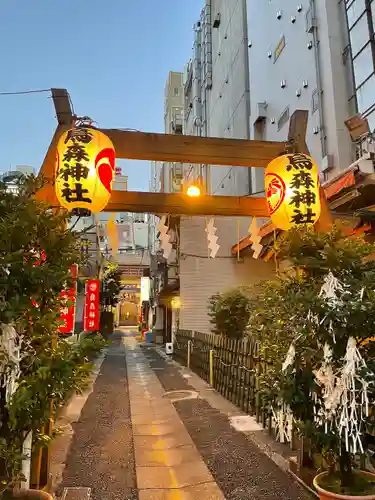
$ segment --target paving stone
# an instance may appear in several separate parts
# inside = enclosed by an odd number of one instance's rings
[[[212,481],[212,477],[204,463],[200,460],[197,461],[190,463],[185,463],[181,465],[173,467],[169,466],[136,467],[137,475],[137,483],[139,489],[157,489],[161,488],[168,489],[182,488]]]
[[[181,421],[177,420],[172,421],[168,424],[160,425],[155,424],[152,422],[148,424],[142,424],[138,425],[133,423],[133,436],[161,436],[170,435],[174,433],[177,433],[185,431],[185,429]]]
[[[157,489],[139,490],[139,500],[225,500],[223,495],[217,486],[215,482],[210,482],[204,484],[180,489],[170,490]]]
[[[141,448],[136,448],[135,452],[136,464],[139,466],[147,467],[164,465],[169,466],[175,466],[187,463],[201,460],[201,457],[194,445],[184,445],[174,449],[158,450],[149,450]]]
[[[311,498],[304,488],[290,476],[282,470],[249,439],[245,434],[236,430],[231,426],[227,416],[212,408],[205,399],[191,399],[173,403],[176,410],[213,477],[227,500],[279,500],[283,498],[289,500],[306,500]],[[154,350],[149,349],[149,354],[153,366],[164,367],[163,371],[158,370],[155,372],[165,391],[178,390],[195,390],[189,384],[187,379],[182,376],[176,366],[171,366]]]
[[[175,434],[159,437],[161,436],[134,436],[134,445],[135,449],[156,450],[160,450],[176,448],[180,446],[187,445],[191,445],[192,441],[188,433],[185,432],[180,434]]]
[[[132,416],[132,422],[133,426],[136,425],[152,424],[157,425],[168,424],[175,421],[175,420],[177,416],[176,410],[174,414],[175,415],[168,417],[170,418],[155,418],[154,415],[139,414]]]
[[[101,368],[101,372],[95,383],[92,393],[87,400],[82,410],[79,420],[72,425],[74,433],[73,439],[67,459],[62,481],[58,493],[62,492],[65,487],[82,487],[91,488],[91,500],[137,500],[138,496],[137,490],[133,440],[130,413],[130,405],[127,380],[125,348],[122,342],[122,335],[114,338],[113,343],[109,348]]]

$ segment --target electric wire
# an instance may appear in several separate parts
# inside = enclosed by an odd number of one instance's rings
[[[0,96],[7,96],[26,95],[42,93],[48,93],[52,94],[52,89],[33,89],[29,90],[20,91],[8,92],[0,92]],[[70,104],[73,116],[75,116],[75,112],[73,102],[69,93],[70,92],[67,92],[67,96]],[[66,96],[55,96],[55,99],[63,98]]]
[[[11,92],[0,92],[0,95],[4,96],[15,95],[24,95],[29,94],[42,93],[51,92],[51,89],[38,89],[34,90],[19,91]]]

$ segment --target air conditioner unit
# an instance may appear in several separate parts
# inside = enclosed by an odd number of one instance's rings
[[[213,23],[213,28],[219,28],[221,20],[221,16],[220,13],[216,13],[218,14],[216,15]]]
[[[317,20],[313,15],[312,9],[311,8],[307,11],[306,16],[306,31],[309,33],[313,33],[314,31],[317,27]]]
[[[322,172],[326,172],[330,170],[334,167],[334,158],[332,154],[327,154],[322,160],[322,169],[321,167]]]
[[[369,174],[373,174],[375,170],[374,165],[374,161],[371,153],[366,153],[355,161],[351,166],[352,167],[353,167],[357,166],[362,173]]]
[[[346,170],[348,171],[356,169],[356,168],[360,170],[360,172],[368,174],[373,174],[375,170],[375,159],[373,159],[373,155],[369,153],[365,153],[365,154],[352,163]]]
[[[264,102],[258,102],[256,108],[256,114],[254,122],[255,123],[265,120],[267,117],[267,107],[268,105],[266,101],[262,101]]]

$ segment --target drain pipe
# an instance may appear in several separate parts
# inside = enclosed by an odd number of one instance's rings
[[[210,90],[212,87],[212,23],[211,14],[212,4],[212,0],[206,0],[206,4],[204,9],[205,25],[205,56],[204,58],[206,67],[205,74],[205,86],[206,90]]]
[[[320,42],[318,34],[317,28],[313,28],[313,42],[315,62],[316,74],[317,85],[317,89],[319,97],[319,120],[320,136],[322,156],[324,158],[327,154],[327,144],[325,122],[324,115],[323,100],[324,98],[322,86],[321,69]],[[317,20],[316,11],[316,7],[315,0],[310,0],[312,18]]]
[[[201,21],[198,21],[194,26],[195,35],[194,38],[194,47],[193,70],[193,82],[192,86],[193,92],[193,135],[200,136],[202,135],[202,114],[201,91],[201,79],[202,65],[201,61],[202,53],[201,47],[202,39],[201,35],[202,31]],[[196,168],[193,166],[194,178],[198,169],[199,176],[201,173],[201,167]]]
[[[209,136],[208,99],[209,92],[212,88],[212,0],[206,0],[206,2],[201,15],[203,23],[203,64],[202,83],[203,117],[204,135]],[[206,191],[209,192],[210,188],[210,175],[211,165],[205,165],[201,167],[202,177],[205,170],[206,184]]]
[[[243,18],[243,49],[244,53],[245,75],[245,95],[246,117],[246,134],[245,138],[250,140],[250,115],[251,111],[250,102],[251,97],[250,92],[250,75],[249,52],[248,48],[249,42],[248,33],[247,10],[247,0],[242,0]],[[252,168],[248,168],[248,191],[251,196],[252,193]]]
[[[201,136],[202,121],[201,100],[201,30],[201,24],[199,21],[194,27],[195,34],[194,43],[193,75],[193,103],[194,125],[194,135]]]

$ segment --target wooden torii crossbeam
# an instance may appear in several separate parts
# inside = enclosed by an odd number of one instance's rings
[[[117,158],[224,166],[234,166],[264,168],[273,159],[288,150],[308,153],[305,139],[308,111],[298,110],[291,116],[288,142],[282,142],[230,139],[136,132],[118,129],[101,129],[113,142]],[[183,194],[118,191],[113,191],[110,201],[105,210],[109,212],[134,212],[167,213],[179,215],[245,216],[268,217],[266,198],[246,196],[241,197],[204,195],[196,198],[190,198]],[[68,94],[65,89],[51,89],[57,117],[58,124],[40,171],[49,182],[37,195],[38,199],[46,201],[53,206],[59,206],[54,189],[56,148],[58,140],[63,132],[72,127],[73,115]],[[321,218],[331,219],[323,196],[324,207]]]

